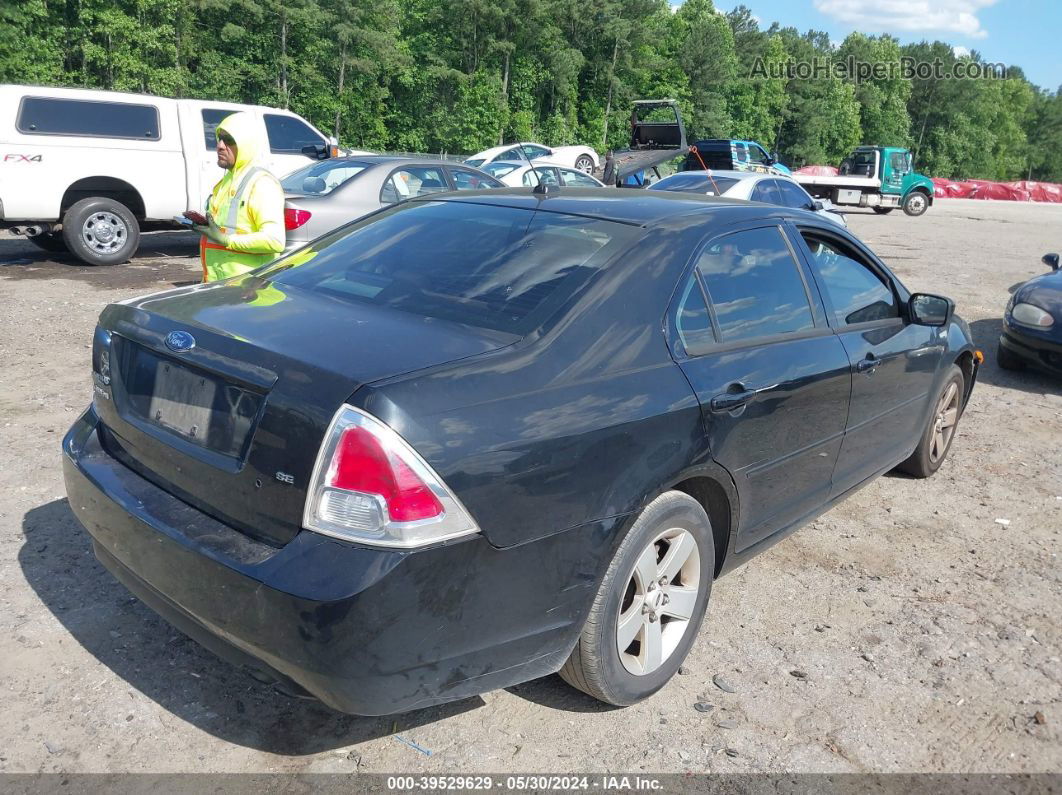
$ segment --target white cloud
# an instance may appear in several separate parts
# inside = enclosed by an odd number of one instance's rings
[[[818,11],[863,31],[895,32],[900,31],[912,32],[933,31],[956,33],[973,38],[984,38],[988,34],[982,27],[977,15],[980,10],[994,4],[997,0],[815,0],[814,5]]]
[[[967,57],[971,55],[971,51],[967,48],[963,46],[958,45],[953,47],[953,53],[955,57],[960,58]]]

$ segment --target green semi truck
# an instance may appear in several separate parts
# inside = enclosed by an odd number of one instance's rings
[[[838,175],[822,176],[796,173],[792,175],[813,197],[827,199],[840,206],[868,207],[881,214],[886,214],[897,208],[902,208],[907,215],[914,217],[921,216],[933,203],[934,187],[930,179],[913,171],[912,154],[907,149],[895,147],[859,146],[842,163]]]

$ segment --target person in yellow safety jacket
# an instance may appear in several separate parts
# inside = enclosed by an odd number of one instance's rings
[[[237,112],[223,119],[216,127],[218,165],[226,170],[207,201],[207,226],[193,227],[203,235],[200,246],[204,282],[226,279],[247,272],[272,260],[283,251],[285,243],[284,196],[280,182],[258,160],[260,145],[258,126],[253,116],[244,112]]]

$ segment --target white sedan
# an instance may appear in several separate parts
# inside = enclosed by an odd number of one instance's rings
[[[478,168],[510,187],[534,187],[539,183],[551,186],[586,187],[606,187],[603,183],[587,173],[558,164],[536,161],[533,166],[526,161],[494,161]]]
[[[762,202],[787,207],[812,211],[842,226],[847,227],[846,218],[828,201],[814,199],[793,179],[785,175],[726,170],[710,171],[697,170],[679,172],[666,177],[651,185],[648,189],[695,193]]]
[[[537,143],[526,142],[519,144],[510,144],[489,149],[473,155],[463,162],[467,165],[481,169],[486,164],[499,161],[536,161],[547,160],[556,164],[561,164],[590,174],[599,165],[599,157],[593,148],[579,145],[575,146],[548,147]]]

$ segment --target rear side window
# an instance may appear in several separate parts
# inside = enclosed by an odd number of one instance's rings
[[[457,168],[451,168],[450,170],[456,190],[476,190],[502,187],[501,183],[496,180],[479,173],[465,169]]]
[[[283,115],[266,113],[264,117],[265,125],[271,152],[281,154],[302,154],[302,149],[309,145],[321,145],[325,143],[320,135],[301,120],[293,117]]]
[[[579,171],[567,169],[559,169],[565,186],[588,187],[599,187],[598,183],[595,179],[584,173]]]
[[[304,248],[297,259],[282,259],[263,275],[281,285],[288,284],[346,300],[518,335],[525,334],[545,320],[616,252],[640,232],[635,228],[610,222],[516,208],[439,201],[404,204],[328,235],[311,247],[318,250],[308,260]]]
[[[204,108],[201,112],[204,130],[204,140],[205,148],[209,151],[216,150],[217,143],[216,134],[216,129],[219,123],[228,116],[236,112],[236,111],[224,109],[214,109]]]
[[[386,204],[392,203],[434,192],[441,192],[449,190],[448,184],[441,169],[436,167],[409,167],[395,171],[387,180],[381,190],[380,201]]]
[[[158,109],[152,105],[42,97],[24,97],[21,102],[16,125],[18,131],[26,134],[63,135],[145,140],[160,140],[160,125]]]
[[[676,308],[674,321],[678,336],[683,346],[687,351],[715,341],[709,311],[702,287],[696,274],[692,274],[682,292]]]
[[[554,186],[560,185],[557,173],[555,169],[537,167],[539,168],[530,169],[523,175],[522,180],[523,185],[529,187],[535,186],[540,183],[545,185]]]
[[[820,237],[809,231],[803,231],[802,236],[812,255],[816,270],[832,306],[835,323],[839,325],[850,325],[900,317],[896,298],[891,288],[866,264],[862,262],[856,252],[825,237]]]
[[[800,270],[779,228],[772,226],[735,233],[710,243],[698,259],[697,266],[705,281],[723,343],[768,336],[793,333],[814,328],[814,323],[807,292]]]

